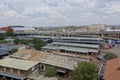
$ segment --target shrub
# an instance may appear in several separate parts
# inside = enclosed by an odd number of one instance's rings
[[[106,53],[104,57],[106,59],[104,60],[109,60],[114,58],[118,58],[117,57],[114,53]]]
[[[51,77],[55,76],[56,71],[54,67],[49,67],[51,66],[47,67],[45,71],[44,76]]]
[[[14,48],[10,50],[10,54],[12,54],[18,51],[16,50],[18,49],[14,49]]]
[[[76,80],[96,80],[98,76],[98,68],[95,64],[84,62],[80,62],[82,63],[78,63],[77,68],[76,66],[73,72],[74,76],[74,78]]]

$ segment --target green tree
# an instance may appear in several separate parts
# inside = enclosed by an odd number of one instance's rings
[[[15,44],[19,44],[20,40],[17,38],[15,38],[14,41]]]
[[[5,34],[0,34],[0,40],[4,40],[5,38]]]
[[[5,40],[0,40],[0,44],[4,44],[9,43]]]
[[[7,37],[15,35],[14,34],[12,30],[10,30],[5,33],[5,34]]]
[[[32,40],[28,40],[22,39],[22,41],[21,39],[19,43],[22,44],[27,45],[27,44],[32,42]]]
[[[40,50],[41,47],[46,45],[44,41],[43,43],[43,41],[39,39],[27,40],[23,39],[19,40],[18,38],[15,38],[14,41],[15,44],[21,43],[20,44],[28,45],[29,43],[33,44],[33,46],[36,50]]]
[[[10,50],[10,52],[11,54],[17,52],[17,49],[14,49],[14,48]]]
[[[33,45],[36,50],[41,50],[39,49],[43,46],[45,46],[45,44],[42,40],[38,39],[33,39],[32,41]]]
[[[98,67],[94,64],[93,63],[81,62],[82,63],[78,63],[77,68],[76,66],[73,72],[74,76],[74,78],[76,80],[96,80],[98,76]]]
[[[104,60],[109,60],[114,58],[118,58],[117,57],[114,53],[106,53],[104,57],[106,59]]]
[[[56,72],[56,69],[54,67],[48,66],[50,67],[47,67],[44,73],[44,76],[51,77],[55,76]]]

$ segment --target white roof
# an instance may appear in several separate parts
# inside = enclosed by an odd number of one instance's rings
[[[0,60],[0,66],[8,67],[11,68],[23,70],[27,70],[33,67],[39,63],[40,62],[35,61],[31,61],[18,59],[10,58],[7,58]]]
[[[102,38],[93,38],[87,37],[89,38],[85,37],[63,37],[60,39],[76,39],[80,40],[84,39],[89,40],[102,40]]]
[[[81,52],[85,53],[92,52],[98,53],[98,50],[94,49],[81,48],[68,47],[64,46],[60,46],[59,49],[63,49],[64,50],[77,52]]]
[[[86,53],[91,52],[99,53],[98,52],[99,50],[98,49],[94,49],[82,48],[73,47],[61,46],[51,46],[47,45],[47,46],[42,47],[42,49],[53,49],[51,50],[61,49],[69,51],[80,52]]]
[[[39,38],[52,38],[53,39],[57,37],[52,36],[45,36],[33,35],[29,35],[31,36],[26,36],[28,37]]]
[[[88,48],[86,47],[91,48],[99,48],[99,45],[95,44],[97,45],[91,44],[82,44],[70,43],[58,42],[54,42],[51,44],[60,45],[71,46],[84,47]]]
[[[25,27],[21,28],[13,28],[13,30],[36,30],[34,28],[30,27]]]

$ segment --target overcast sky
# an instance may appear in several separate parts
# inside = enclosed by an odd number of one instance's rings
[[[120,0],[0,0],[0,26],[14,25],[18,25],[35,26],[54,26],[71,25],[85,25],[97,23],[110,24],[115,24],[119,25],[120,23]]]

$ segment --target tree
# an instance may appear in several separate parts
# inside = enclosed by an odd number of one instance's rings
[[[5,34],[0,34],[0,40],[4,40],[5,38]]]
[[[106,53],[104,57],[106,59],[104,60],[109,60],[114,58],[118,58],[117,57],[114,53]]]
[[[38,39],[33,39],[32,41],[33,45],[36,50],[41,50],[39,49],[43,46],[45,46],[45,44],[42,40]]]
[[[7,37],[12,36],[13,36],[13,32],[14,31],[10,30],[5,33]]]
[[[5,40],[0,40],[0,44],[4,44],[9,43]]]
[[[19,40],[18,38],[15,38],[14,41],[15,44],[19,44],[18,43],[26,45],[31,44],[33,44],[33,47],[37,50],[41,50],[39,49],[43,46],[45,46],[45,42],[43,42],[43,41],[39,39],[27,40],[23,39]]]
[[[44,76],[51,77],[55,76],[56,70],[54,67],[48,66],[50,67],[47,67],[44,73]]]
[[[17,49],[14,49],[14,48],[10,50],[10,52],[11,54],[17,52]]]
[[[19,44],[20,40],[17,38],[15,38],[13,42],[16,44]]]
[[[75,80],[96,80],[98,76],[98,69],[96,65],[92,63],[82,62],[80,63],[78,63],[77,68],[76,66],[73,72]]]
[[[28,40],[22,39],[19,41],[20,44],[29,45],[27,44],[32,42],[32,40]]]

